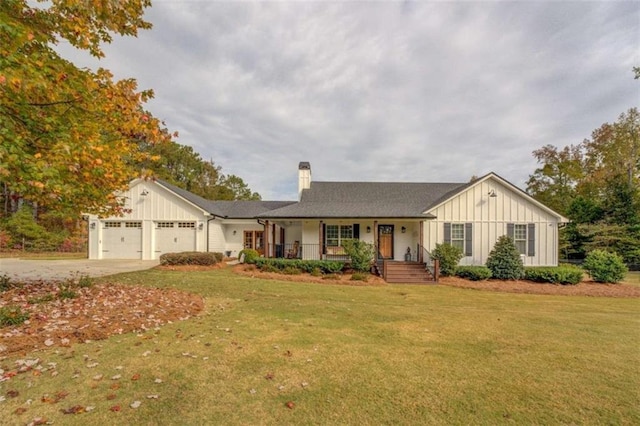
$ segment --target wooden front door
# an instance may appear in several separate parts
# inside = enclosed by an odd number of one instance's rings
[[[257,251],[260,255],[264,255],[264,231],[244,231],[244,248],[249,249],[253,249]]]
[[[394,225],[378,225],[378,255],[380,259],[393,259],[394,257],[393,243],[394,237]]]

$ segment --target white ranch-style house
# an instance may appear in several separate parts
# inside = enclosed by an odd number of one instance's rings
[[[161,180],[134,180],[123,195],[128,213],[121,217],[89,217],[89,259],[156,259],[164,253],[187,251],[221,252],[229,256],[237,256],[243,248],[255,248],[262,256],[310,259],[344,259],[341,240],[355,238],[374,244],[381,271],[397,263],[423,264],[430,261],[429,254],[438,243],[448,242],[461,248],[465,255],[460,263],[464,265],[483,265],[498,238],[506,234],[513,238],[526,266],[556,266],[558,262],[558,229],[569,220],[535,200],[525,192],[493,172],[468,183],[322,182],[312,182],[310,163],[301,161],[298,172],[298,201],[210,201]]]

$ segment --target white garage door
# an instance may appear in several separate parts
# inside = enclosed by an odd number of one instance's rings
[[[166,253],[175,253],[189,251],[194,251],[196,248],[196,226],[195,222],[156,222],[155,231],[156,257]]]
[[[106,259],[142,259],[142,223],[138,221],[106,221],[102,223],[102,257]]]

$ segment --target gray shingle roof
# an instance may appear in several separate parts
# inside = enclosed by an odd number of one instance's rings
[[[193,204],[215,216],[227,218],[242,219],[253,219],[266,212],[287,206],[296,202],[294,201],[214,201],[208,200],[158,178],[156,182],[165,187]]]
[[[310,189],[303,190],[301,201],[276,210],[263,213],[260,217],[269,218],[315,218],[330,217],[359,218],[363,217],[398,218],[425,218],[430,216],[423,214],[425,210],[466,187],[468,183],[408,183],[354,182],[312,182]]]
[[[274,210],[296,203],[295,201],[214,201],[210,204],[220,213],[216,213],[216,215],[227,218],[246,219],[256,218],[265,213]]]

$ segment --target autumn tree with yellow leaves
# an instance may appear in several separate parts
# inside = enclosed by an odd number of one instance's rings
[[[113,35],[136,36],[138,30],[149,29],[151,24],[143,20],[144,9],[150,6],[150,0],[51,0],[47,1],[1,0],[0,5],[0,183],[4,214],[15,209],[20,199],[45,209],[69,209],[106,215],[119,213],[121,204],[113,192],[125,188],[131,179],[140,175],[141,171],[135,167],[150,156],[139,147],[170,142],[172,136],[157,119],[144,109],[144,105],[153,95],[152,91],[139,91],[135,79],[116,81],[108,70],[102,69],[95,71],[79,68],[59,55],[52,46],[62,40],[97,57],[102,57],[101,44],[110,42]]]

